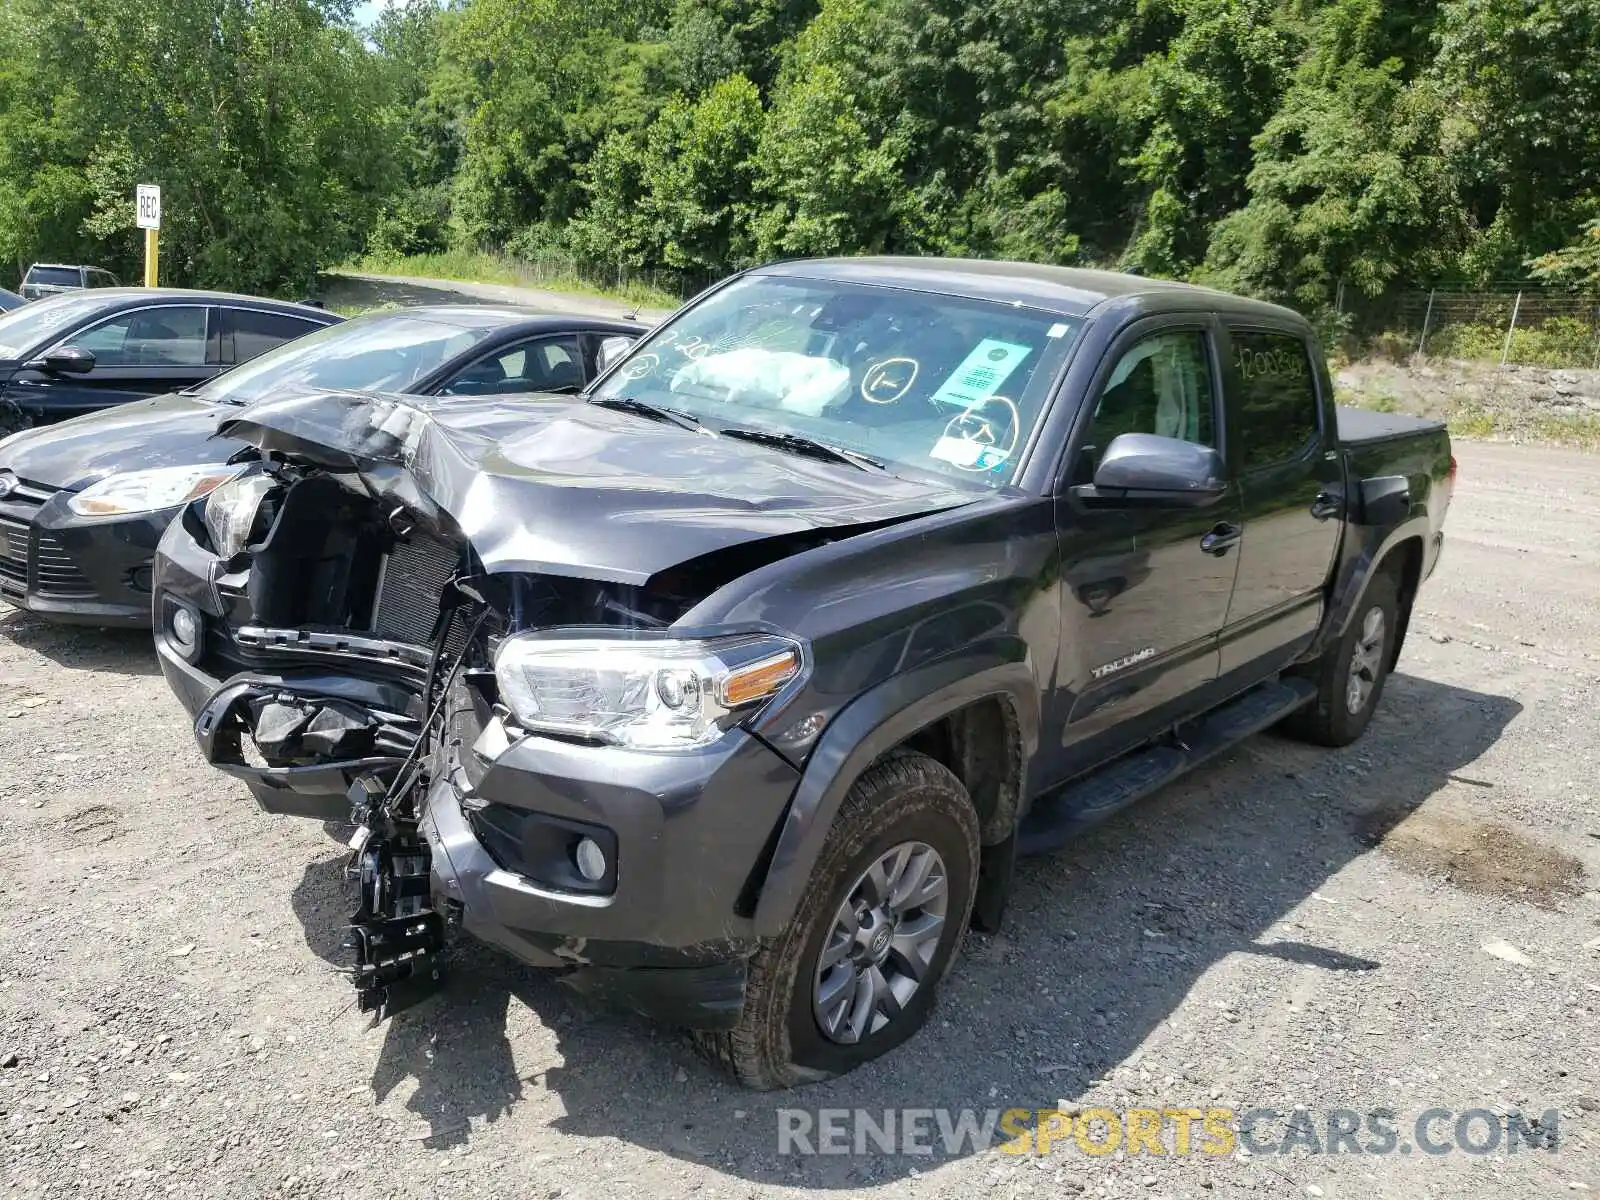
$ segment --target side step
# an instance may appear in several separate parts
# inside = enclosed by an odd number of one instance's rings
[[[1175,737],[1120,758],[1037,802],[1020,827],[1018,845],[1021,854],[1039,854],[1058,849],[1077,834],[1248,737],[1266,729],[1314,699],[1315,687],[1308,679],[1288,678],[1254,687],[1196,721],[1179,727]]]

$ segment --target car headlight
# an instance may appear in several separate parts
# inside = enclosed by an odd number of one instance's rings
[[[237,475],[239,466],[202,465],[159,468],[112,475],[69,497],[67,507],[81,516],[109,516],[151,512],[179,506],[204,496]]]
[[[211,492],[204,509],[203,520],[213,551],[223,558],[229,558],[241,552],[248,544],[262,500],[279,485],[277,480],[267,474],[257,473],[231,479]]]
[[[692,748],[714,742],[731,724],[777,693],[799,673],[802,659],[794,643],[768,636],[692,640],[630,639],[623,637],[562,637],[538,632],[507,637],[496,650],[494,668],[502,699],[526,730],[599,740],[632,748],[658,750]]]

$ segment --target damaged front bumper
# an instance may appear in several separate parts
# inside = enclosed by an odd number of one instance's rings
[[[792,769],[754,740],[742,737],[716,773],[697,784],[664,780],[666,795],[652,796],[647,784],[549,775],[560,762],[532,763],[551,747],[531,747],[492,768],[473,789],[460,765],[431,781],[418,827],[431,852],[432,902],[466,933],[501,948],[531,966],[561,970],[564,983],[599,1000],[674,1025],[692,1028],[729,1028],[742,1012],[747,961],[757,942],[741,909],[753,872],[765,863],[761,838],[750,836],[764,807],[775,824],[794,784]],[[560,873],[568,836],[592,836],[605,845],[615,865],[602,892],[578,893],[539,877]],[[509,790],[520,805],[525,835],[515,847],[486,829],[482,814],[500,806],[486,798]],[[718,837],[711,826],[732,821],[744,837]]]
[[[737,1020],[743,1004],[746,961],[757,945],[752,919],[756,889],[798,779],[797,769],[758,738],[738,728],[698,752],[654,753],[509,734],[496,717],[433,745],[414,825],[427,878],[425,913],[408,926],[370,898],[366,879],[354,936],[383,927],[378,943],[359,946],[358,962],[382,960],[386,945],[405,947],[402,930],[423,930],[429,968],[444,930],[461,930],[535,967],[558,969],[573,988],[673,1025],[724,1029]],[[364,780],[393,778],[422,727],[404,686],[313,670],[244,672],[222,680],[186,660],[158,630],[157,647],[167,680],[195,719],[196,740],[208,761],[244,782],[265,812],[347,821]],[[603,849],[608,867],[600,881],[586,881],[572,868],[575,841],[587,836]],[[325,756],[306,765],[270,766],[246,761],[242,733],[276,751]],[[403,1005],[374,983],[374,1006],[392,1012]]]

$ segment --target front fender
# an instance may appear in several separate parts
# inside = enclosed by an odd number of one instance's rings
[[[855,780],[876,760],[923,728],[968,705],[996,696],[1010,703],[1019,725],[1023,779],[1039,737],[1039,688],[1025,644],[1018,638],[1003,638],[979,645],[889,678],[855,699],[829,724],[809,758],[784,819],[754,914],[755,929],[760,936],[776,936],[787,925],[810,881],[812,871],[834,819]]]

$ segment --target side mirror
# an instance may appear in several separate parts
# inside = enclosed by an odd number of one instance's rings
[[[91,372],[97,363],[93,353],[80,347],[67,346],[55,349],[42,357],[25,364],[28,368],[58,374],[85,374]]]
[[[633,344],[633,339],[620,336],[613,336],[605,339],[601,344],[597,357],[597,365],[600,372],[607,370],[627,352]]]
[[[1224,494],[1227,489],[1223,460],[1216,450],[1182,440],[1152,434],[1130,433],[1116,437],[1102,456],[1089,488],[1073,489],[1081,498],[1175,507],[1201,506]]]

